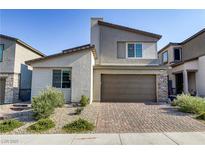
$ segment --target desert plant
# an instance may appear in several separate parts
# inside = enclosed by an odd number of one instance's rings
[[[196,115],[196,119],[205,120],[205,112],[202,113],[197,116]]]
[[[77,115],[81,114],[82,110],[83,112],[83,107],[78,107],[80,108],[76,108],[75,113]]]
[[[69,133],[77,133],[82,132],[91,131],[93,130],[95,126],[91,123],[86,120],[79,118],[79,119],[72,122],[68,124],[63,127],[63,130]]]
[[[23,124],[24,123],[14,119],[9,119],[11,120],[6,120],[0,123],[0,132],[2,133],[9,132],[13,130],[22,126]]]
[[[37,119],[46,118],[50,116],[54,111],[54,106],[51,104],[50,99],[49,101],[46,97],[42,96],[35,96],[37,97],[33,97],[32,102],[32,108],[34,113],[34,117]]]
[[[87,96],[83,95],[81,97],[80,103],[81,107],[84,107],[88,105],[89,103],[89,98]]]
[[[61,91],[57,89],[52,87],[49,87],[45,89],[45,90],[41,92],[41,95],[45,95],[43,96],[50,100],[54,107],[62,107],[65,103],[64,95],[62,91],[61,93]]]
[[[181,94],[183,95],[178,95],[176,100],[174,102],[175,105],[179,106],[179,110],[183,112],[193,113],[195,114],[199,114],[203,112],[205,112],[205,100],[204,98],[189,96],[191,95]]]
[[[54,88],[49,87],[40,93],[41,94],[32,98],[32,106],[35,118],[38,119],[42,118],[46,118],[50,116],[54,111],[55,107],[62,107],[65,102],[64,96],[63,93],[58,90]]]
[[[47,118],[46,119],[42,119],[38,120],[38,121],[27,128],[28,131],[33,132],[42,132],[50,129],[51,128],[55,127],[55,125],[53,121]]]

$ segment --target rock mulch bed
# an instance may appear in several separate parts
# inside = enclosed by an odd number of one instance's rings
[[[67,133],[62,130],[62,128],[63,126],[70,122],[79,118],[82,118],[87,120],[90,122],[94,123],[96,126],[99,107],[99,105],[98,104],[92,105],[93,104],[86,106],[80,115],[75,115],[75,109],[78,107],[74,107],[70,104],[67,104],[63,106],[65,107],[60,108],[56,108],[54,114],[53,114],[49,117],[54,121],[56,126],[53,128],[47,131],[43,132],[43,134],[58,134]],[[21,114],[17,114],[19,115],[14,118],[24,122],[25,122],[25,125],[19,128],[4,134],[32,134],[26,130],[27,127],[36,122],[33,118],[32,115],[32,111],[30,110],[28,111],[26,111],[26,113],[21,112]],[[95,133],[93,132],[95,131],[91,132],[89,133]]]

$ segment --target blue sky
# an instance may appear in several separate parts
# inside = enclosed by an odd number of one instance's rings
[[[158,44],[158,49],[162,48],[165,45],[169,42],[180,42],[202,29],[205,28],[205,10],[0,10],[0,33],[16,37],[22,40],[37,49],[43,52],[48,55],[61,51],[61,50],[89,43],[90,33],[90,17],[103,17],[105,21],[151,32],[162,35],[163,36]]]

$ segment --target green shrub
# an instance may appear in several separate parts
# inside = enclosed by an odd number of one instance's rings
[[[82,114],[80,113],[84,110],[82,109],[84,108],[80,107],[75,110],[75,114],[77,115]]]
[[[180,107],[179,111],[190,113],[199,114],[203,112],[205,112],[205,99],[198,97],[196,97],[188,95],[182,94],[183,95],[178,95],[176,100],[174,101],[174,105],[175,104]]]
[[[47,88],[44,92],[43,90],[43,95],[46,95],[49,100],[50,98],[50,102],[51,100],[53,105],[55,107],[62,107],[65,103],[64,95],[62,91],[61,93],[61,91],[56,89],[57,88],[48,87],[50,88]]]
[[[32,98],[32,106],[34,114],[34,115],[36,119],[45,118],[49,117],[54,111],[55,107],[62,107],[64,105],[65,101],[63,93],[56,89],[50,87],[40,93],[40,95]]]
[[[204,112],[200,114],[196,117],[196,119],[205,120],[205,112]]]
[[[45,90],[41,92],[41,96],[42,95],[48,99],[49,100],[50,100],[54,107],[62,107],[65,103],[64,95],[63,92],[60,91],[55,88],[51,87],[46,88]]]
[[[28,131],[33,132],[42,132],[50,129],[51,128],[55,127],[55,125],[53,121],[47,118],[46,119],[42,119],[38,120],[38,121],[27,128]]]
[[[0,123],[0,132],[2,133],[9,132],[13,130],[22,126],[23,124],[23,123],[17,120],[13,119],[9,120],[6,120]]]
[[[89,103],[89,98],[87,96],[83,95],[81,97],[80,104],[83,108],[84,107],[88,105]]]
[[[82,132],[91,131],[93,130],[95,126],[91,123],[83,119],[79,118],[79,119],[72,122],[68,124],[63,127],[63,130],[69,133],[77,133]]]
[[[50,100],[46,99],[45,97],[41,95],[41,96],[34,97],[32,100],[32,108],[34,113],[34,117],[37,119],[46,118],[50,116],[54,111],[54,107],[51,103]]]

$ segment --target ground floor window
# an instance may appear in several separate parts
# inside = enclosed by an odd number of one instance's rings
[[[66,69],[64,70],[58,69],[60,70],[53,70],[53,77],[52,86],[56,88],[70,88],[71,86],[71,71]]]

